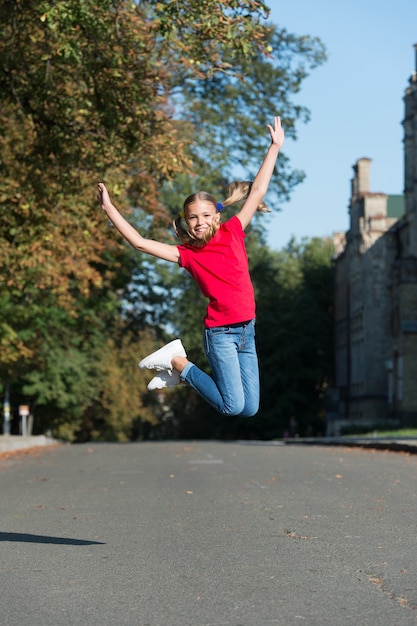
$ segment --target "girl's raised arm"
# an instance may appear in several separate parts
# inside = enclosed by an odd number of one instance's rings
[[[281,126],[281,121],[279,116],[274,118],[274,126],[268,126],[271,138],[271,143],[265,158],[252,184],[251,190],[248,197],[243,205],[241,210],[236,214],[241,222],[243,230],[247,227],[267,191],[273,172],[280,148],[282,147],[285,138],[284,131]]]
[[[98,198],[99,204],[102,209],[116,228],[125,239],[129,243],[136,249],[140,251],[168,261],[177,263],[179,260],[179,254],[177,246],[168,244],[145,238],[123,217],[112,203],[106,187],[103,183],[98,183]]]

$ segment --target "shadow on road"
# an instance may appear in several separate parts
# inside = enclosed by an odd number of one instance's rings
[[[71,538],[36,535],[24,533],[0,532],[0,541],[2,541],[32,543],[57,544],[62,545],[87,546],[88,545],[105,545],[104,542],[86,540],[82,540]]]

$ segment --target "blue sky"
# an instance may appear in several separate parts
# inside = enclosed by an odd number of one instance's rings
[[[383,3],[379,0],[351,0],[347,2],[336,2],[332,0],[288,0],[284,2],[269,0],[271,11],[270,20],[294,34],[318,36],[327,47],[328,62],[311,72],[295,101],[308,107],[312,113],[310,123],[299,125],[297,142],[286,140],[284,150],[290,158],[293,167],[305,171],[306,179],[294,191],[289,202],[283,205],[283,210],[270,218],[268,242],[271,248],[279,249],[286,245],[293,235],[298,241],[303,237],[329,236],[334,232],[349,229],[348,208],[353,164],[361,157],[371,158],[371,191],[392,194],[403,194],[403,139],[404,95],[410,76],[415,70],[415,52],[413,46],[417,41],[417,0],[401,0]]]

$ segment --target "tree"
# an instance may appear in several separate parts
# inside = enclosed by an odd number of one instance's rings
[[[172,216],[179,213],[182,198],[199,189],[211,191],[221,200],[226,196],[228,185],[231,181],[241,178],[250,180],[254,177],[266,150],[267,136],[266,124],[270,122],[275,114],[280,114],[288,140],[297,138],[297,123],[309,121],[310,113],[305,107],[295,104],[293,100],[310,71],[326,60],[324,45],[316,38],[306,36],[298,37],[274,25],[270,25],[265,34],[268,55],[256,50],[250,57],[243,57],[232,60],[236,75],[218,72],[210,78],[202,80],[179,78],[174,86],[174,99],[180,119],[188,122],[190,135],[186,148],[193,165],[192,175],[181,173],[165,183],[163,199],[165,205],[171,208]],[[268,195],[273,210],[278,210],[289,197],[293,188],[303,180],[304,172],[291,169],[284,146],[277,164],[277,175],[272,178]]]
[[[50,398],[51,412],[63,403],[45,393],[54,380],[54,362],[83,363],[87,354],[97,356],[96,337],[111,339],[120,328],[137,331],[149,323],[162,329],[168,322],[166,300],[169,271],[151,260],[140,261],[121,243],[96,208],[94,186],[98,178],[111,180],[109,187],[119,206],[134,221],[138,220],[145,234],[170,241],[167,225],[177,206],[167,195],[175,188],[182,197],[193,179],[212,180],[224,191],[231,167],[240,164],[249,170],[252,157],[259,154],[249,124],[267,104],[268,88],[256,102],[248,95],[255,87],[259,95],[264,74],[275,91],[281,83],[284,95],[297,91],[304,74],[303,55],[311,68],[325,58],[317,40],[293,38],[267,24],[267,6],[260,0],[201,0],[132,2],[125,0],[59,0],[53,3],[42,0],[0,0],[0,207],[3,213],[0,228],[0,303],[4,304],[0,318],[0,373],[3,379],[24,381],[29,371],[42,375],[29,382],[39,398]],[[279,191],[283,198],[299,178],[284,161]],[[207,168],[205,148],[212,144],[214,158],[220,153],[217,146],[225,141],[224,159]],[[303,112],[286,101],[288,133]],[[59,376],[66,379],[74,394],[80,387],[76,382],[76,366],[71,373],[59,366]],[[302,65],[293,69],[289,59],[298,54]],[[94,394],[84,402],[78,397],[83,407],[98,402]],[[243,101],[247,109],[246,118],[238,116]],[[138,311],[131,302],[139,296],[142,302]],[[223,109],[218,111],[219,95],[224,94]],[[68,341],[67,327],[73,331],[73,342]],[[246,144],[235,150],[244,135]],[[177,285],[172,295],[181,295]],[[237,124],[228,123],[234,115]]]
[[[88,342],[80,343],[81,334],[72,334],[68,328],[66,332],[67,341],[56,342],[48,338],[41,346],[41,365],[22,376],[20,388],[14,389],[23,403],[29,403],[34,417],[34,432],[41,433],[49,430],[54,437],[71,441],[106,440],[126,441],[143,437],[147,426],[157,424],[158,420],[154,410],[155,398],[149,397],[146,386],[151,377],[150,373],[141,371],[136,367],[143,350],[150,353],[156,340],[152,332],[144,331],[140,335],[132,334],[121,321],[119,328],[113,327],[113,337],[103,340],[103,336],[98,334],[91,336]]]
[[[55,293],[60,306],[72,308],[74,288],[85,295],[91,287],[103,285],[103,273],[97,269],[109,247],[108,233],[98,212],[91,210],[94,200],[93,182],[112,172],[112,190],[121,205],[127,206],[127,187],[131,197],[157,218],[165,214],[158,200],[158,189],[163,180],[189,167],[180,126],[173,118],[169,103],[170,75],[178,70],[187,76],[209,74],[226,69],[221,55],[227,44],[243,53],[251,40],[261,49],[264,27],[251,17],[262,14],[264,4],[252,1],[241,3],[187,2],[179,11],[177,2],[149,2],[134,4],[123,0],[36,2],[3,0],[0,4],[1,35],[0,54],[0,155],[1,159],[0,202],[3,207],[0,249],[3,289],[39,295],[46,290]],[[222,11],[209,29],[207,17],[214,6]],[[191,64],[189,54],[193,55],[196,64]]]
[[[154,405],[158,403],[157,398],[149,396],[146,386],[153,374],[149,372],[143,372],[138,369],[137,364],[143,351],[147,353],[153,350],[154,340],[152,333],[146,331],[138,335],[134,335],[121,325],[119,333],[112,338],[108,338],[105,344],[101,348],[98,358],[98,365],[99,377],[95,382],[95,386],[101,388],[96,402],[90,404],[87,411],[83,412],[82,420],[75,434],[78,440],[127,441],[146,438],[146,432],[151,425],[155,426],[159,423]]]
[[[316,239],[299,243],[291,241],[285,249],[278,253],[265,253],[261,262],[254,267],[253,274],[257,286],[258,306],[257,336],[261,367],[262,391],[261,408],[257,427],[264,437],[282,436],[289,428],[291,417],[298,423],[298,432],[304,434],[322,432],[324,413],[324,392],[331,381],[333,360],[332,355],[333,247],[331,240]]]
[[[265,438],[282,437],[292,423],[297,425],[298,434],[315,434],[323,431],[325,390],[331,384],[333,360],[332,354],[333,246],[330,240],[317,238],[300,242],[293,240],[281,251],[273,251],[263,242],[255,228],[248,232],[246,243],[257,304],[257,317],[256,330],[261,382],[261,403],[259,413],[252,419],[220,416],[196,393],[188,388],[177,387],[168,397],[174,412],[175,436],[187,438]],[[178,297],[174,301],[170,318],[174,329],[183,340],[190,360],[209,373],[210,369],[202,346],[202,320],[206,303],[194,281],[185,273],[181,274],[173,274],[173,284],[177,289]]]
[[[207,179],[207,173],[211,174],[210,188],[220,186],[219,191],[226,193],[228,182],[235,179],[236,175],[253,179],[265,150],[266,126],[276,114],[281,116],[287,139],[297,139],[296,125],[299,121],[308,122],[309,112],[305,107],[294,104],[293,98],[299,91],[310,70],[324,62],[325,58],[324,48],[319,39],[292,35],[272,24],[265,36],[270,54],[253,53],[251,58],[243,57],[233,65],[239,73],[238,77],[220,73],[205,81],[188,81],[181,85],[180,100],[187,102],[183,115],[198,132],[190,147],[193,162],[201,166],[196,170],[203,180]],[[278,175],[271,180],[270,190],[278,201],[277,208],[289,197],[291,190],[303,179],[304,173],[290,169],[285,147],[278,160]]]
[[[169,107],[169,92],[172,73],[202,76],[232,68],[221,58],[226,45],[236,53],[245,53],[251,40],[261,50],[265,28],[251,16],[261,15],[263,3],[248,0],[242,3],[196,2],[141,2],[137,4],[120,0],[95,1],[21,2],[3,0],[0,6],[2,36],[0,47],[1,154],[2,170],[0,200],[7,208],[1,252],[8,262],[4,269],[9,286],[26,287],[29,281],[42,289],[50,288],[60,293],[63,304],[73,275],[81,290],[101,282],[101,275],[93,268],[107,244],[105,229],[100,226],[101,220],[91,214],[92,182],[112,171],[113,193],[122,201],[126,187],[130,188],[131,197],[156,216],[163,211],[158,199],[158,187],[164,179],[191,166],[184,155],[182,135]],[[214,7],[222,12],[209,25],[208,16]]]
[[[182,199],[197,189],[211,190],[220,200],[226,195],[228,183],[239,177],[247,179],[253,178],[266,150],[267,143],[266,122],[271,121],[267,116],[282,110],[287,137],[296,139],[296,126],[299,121],[308,121],[309,113],[305,108],[294,104],[293,99],[309,71],[325,60],[325,52],[320,40],[308,37],[296,37],[272,25],[266,36],[270,55],[254,54],[251,59],[235,60],[235,68],[243,80],[223,72],[203,81],[190,80],[178,87],[177,105],[182,118],[192,123],[191,129],[198,129],[189,148],[194,167],[193,175],[180,174],[165,184],[163,198],[165,204],[170,207],[173,217],[181,210]],[[193,282],[185,273],[174,278],[173,289],[176,294],[174,312],[170,319],[192,353],[193,357],[204,369],[207,365],[201,346],[201,324],[205,303]],[[193,395],[180,390],[178,404],[180,415],[180,437],[187,433],[196,436],[227,436],[234,432],[249,432],[253,428],[238,420],[221,420],[211,408]],[[262,234],[266,216],[261,216],[248,230],[251,268],[257,276],[256,291],[271,290],[271,297],[276,296],[276,261],[272,261],[271,268],[267,269],[268,261],[275,257],[263,243]],[[293,187],[303,179],[304,174],[291,169],[284,153],[279,156],[277,172],[271,183],[268,204],[276,211],[289,196]],[[294,270],[298,277],[292,277],[289,266],[280,293],[284,299],[291,296],[301,280],[301,270],[297,261]],[[286,401],[282,394],[280,405],[283,415],[293,410],[292,400]],[[286,322],[290,325],[298,323],[291,314]],[[295,370],[285,368],[289,376],[293,376]],[[300,334],[300,328],[295,326],[293,335]],[[228,218],[233,209],[225,213],[224,219]],[[272,422],[276,431],[277,419]],[[271,432],[269,426],[262,432]],[[264,314],[269,317],[266,305]],[[282,389],[291,390],[291,385]],[[172,303],[172,296],[166,296]]]

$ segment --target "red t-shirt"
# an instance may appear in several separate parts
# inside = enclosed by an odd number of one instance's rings
[[[221,224],[217,233],[210,241],[201,248],[197,248],[190,245],[179,245],[180,265],[188,271],[198,284],[202,292],[209,300],[207,311],[204,321],[206,327],[224,326],[250,320],[255,317],[255,305],[254,292],[248,269],[248,260],[244,242],[245,235],[240,220],[235,216],[228,221]]]

